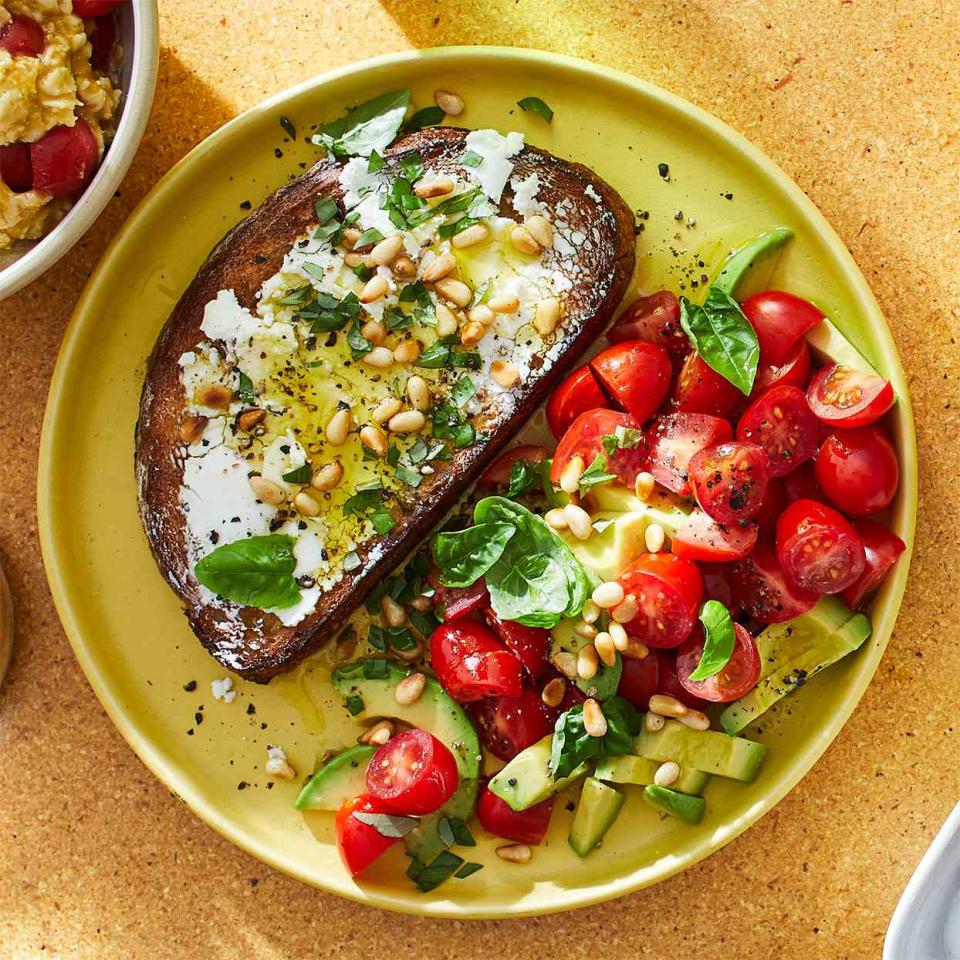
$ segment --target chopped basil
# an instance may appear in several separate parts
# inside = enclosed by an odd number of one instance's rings
[[[414,151],[403,155],[400,159],[400,166],[403,177],[409,183],[415,182],[423,176],[425,169],[421,159],[420,154]]]
[[[428,306],[432,303],[429,292],[423,282],[419,280],[413,283],[405,285],[400,291],[398,295],[398,301],[401,303],[408,303],[415,302],[423,306]]]
[[[474,168],[479,167],[483,162],[483,157],[479,154],[471,150],[467,150],[460,156],[459,160],[461,164]]]
[[[554,115],[553,111],[541,98],[533,96],[527,96],[516,102],[524,112],[533,112],[541,116],[547,123],[551,122]]]
[[[467,402],[475,396],[476,390],[474,383],[468,376],[461,376],[453,387],[450,393],[451,398],[457,406],[462,408]]]
[[[200,559],[194,568],[195,576],[201,584],[220,596],[240,604],[261,608],[287,608],[295,605],[300,599],[300,591],[293,574],[296,564],[293,552],[295,538],[283,534],[252,537],[221,545]]]
[[[442,816],[438,822],[438,832],[447,847],[455,844],[463,846],[476,846],[476,841],[464,820],[457,817]]]
[[[395,309],[389,309],[385,311],[385,317],[387,328],[391,331],[406,329],[412,327],[414,323],[413,315],[405,314]]]
[[[462,212],[468,209],[481,194],[480,188],[472,188],[448,198],[433,206],[425,209],[419,215],[409,218],[410,227],[417,226],[437,216],[445,215]]]
[[[506,496],[511,499],[522,496],[540,483],[540,466],[527,460],[517,460],[512,464]]]
[[[385,162],[382,156],[374,149],[369,156],[367,169],[369,173],[374,173],[379,171],[384,167]]]
[[[351,815],[360,822],[370,826],[383,836],[390,838],[403,838],[420,824],[420,819],[416,817],[379,813],[371,813],[360,811],[356,811]]]
[[[476,370],[480,369],[481,363],[481,359],[478,353],[457,348],[451,347],[449,358],[450,365],[456,368],[463,368]]]
[[[454,874],[455,878],[464,879],[474,874],[483,868],[482,864],[474,862],[465,862],[459,870]]]
[[[290,306],[300,306],[310,301],[313,291],[313,286],[306,284],[289,292],[288,294],[276,301],[277,305]]]
[[[368,485],[358,488],[357,492],[345,501],[342,508],[343,515],[355,515],[364,513],[380,505],[385,494],[382,484],[376,481]]]
[[[367,280],[373,275],[373,270],[364,263],[358,263],[356,267],[353,268],[353,272],[360,280],[365,282]]]
[[[369,629],[367,638],[370,645],[376,650],[385,654],[388,645],[386,635],[384,629],[380,626],[376,624],[371,624]]]
[[[734,652],[736,639],[735,628],[730,613],[724,604],[715,600],[709,600],[701,607],[699,618],[704,630],[704,643],[698,667],[690,674],[689,679],[695,681],[705,680],[719,673],[729,662]]]
[[[414,443],[407,452],[407,457],[410,463],[415,465],[422,462],[426,459],[429,452],[429,447],[425,440],[421,437],[417,437]]]
[[[442,239],[448,239],[462,232],[468,228],[481,222],[480,218],[475,218],[468,215],[465,215],[454,221],[440,226],[437,231],[437,235]]]
[[[423,482],[423,476],[418,470],[408,467],[402,466],[398,466],[396,470],[396,477],[409,487],[416,488]]]
[[[456,447],[461,448],[469,446],[475,441],[476,437],[475,429],[472,424],[467,423],[457,424],[453,431],[453,440]]]
[[[605,435],[601,441],[604,450],[608,457],[613,455],[619,449],[636,449],[643,440],[643,431],[633,428],[618,426],[613,434]]]
[[[388,464],[392,467],[396,467],[399,462],[401,454],[399,448],[392,443],[389,443],[386,459]]]
[[[396,521],[388,509],[384,506],[380,506],[371,513],[368,518],[377,533],[381,535],[387,533],[396,526]]]
[[[353,360],[358,360],[371,351],[374,346],[361,334],[359,322],[355,319],[347,334],[347,343],[351,350]]]
[[[429,637],[438,625],[437,619],[430,613],[424,611],[412,610],[409,615],[410,621],[414,628],[421,636],[425,638]]]
[[[446,366],[450,358],[451,344],[457,341],[455,336],[441,338],[435,341],[419,356],[413,365],[427,369],[437,369]]]
[[[345,705],[351,716],[356,716],[364,711],[365,707],[363,699],[357,695],[351,695],[346,698]]]
[[[242,371],[238,369],[238,388],[237,393],[241,402],[247,404],[254,403],[256,398],[254,386],[251,378]]]
[[[410,90],[388,92],[359,105],[337,120],[323,126],[312,139],[314,143],[325,146],[335,156],[369,156],[373,151],[382,152],[396,137],[410,102]]]
[[[296,128],[290,119],[284,115],[279,118],[279,124],[286,133],[287,133],[291,140],[296,140]]]
[[[308,462],[282,475],[282,479],[286,482],[296,484],[302,484],[309,483],[312,477],[312,469],[309,462]]]
[[[616,479],[616,475],[606,471],[606,457],[602,454],[598,454],[580,477],[579,484],[580,492],[584,493],[595,486],[608,483]]]
[[[416,111],[403,126],[403,132],[408,133],[414,132],[428,126],[434,126],[442,123],[445,117],[444,111],[438,106],[433,105],[422,108]]]
[[[356,551],[351,551],[345,555],[342,566],[345,572],[350,572],[360,567],[362,562]]]
[[[319,226],[324,226],[334,218],[338,212],[338,206],[335,200],[328,198],[321,198],[315,202],[315,210]]]
[[[366,679],[385,679],[389,673],[389,665],[387,660],[383,658],[368,658],[363,661],[362,670],[363,674]]]
[[[463,866],[465,860],[446,850],[439,854],[427,865],[420,864],[413,877],[418,888],[423,892],[429,892],[435,889],[452,876]]]
[[[388,629],[390,646],[397,651],[405,651],[413,649],[416,645],[416,641],[407,627],[392,627]]]
[[[382,232],[375,228],[367,228],[357,239],[354,248],[359,249],[369,245],[377,243],[384,238]]]
[[[587,733],[584,722],[582,704],[572,707],[558,718],[555,726],[550,764],[550,771],[555,780],[568,776],[584,761],[604,757],[622,756],[631,752],[635,737],[640,733],[643,723],[641,714],[624,698],[618,696],[608,699],[601,707],[607,723],[607,733],[602,737],[594,737]]]

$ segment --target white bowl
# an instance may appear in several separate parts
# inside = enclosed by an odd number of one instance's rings
[[[157,0],[131,0],[119,8],[119,35],[124,51],[120,83],[123,93],[115,137],[93,179],[63,219],[46,236],[36,241],[17,241],[11,249],[0,254],[0,301],[9,296],[45,272],[64,256],[92,225],[114,194],[131,163],[144,133],[155,91],[159,54]]]

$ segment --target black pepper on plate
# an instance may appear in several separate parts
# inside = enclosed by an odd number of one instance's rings
[[[182,689],[186,692],[193,692],[197,687],[197,680],[191,680],[183,685]]]
[[[660,162],[657,167],[659,176],[665,181],[669,181],[669,173],[670,175],[669,167],[668,163]]]
[[[252,202],[249,200],[245,200],[240,203],[240,208],[244,210],[250,210],[252,207]]]

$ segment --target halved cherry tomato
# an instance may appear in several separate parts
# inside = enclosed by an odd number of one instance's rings
[[[551,732],[552,726],[545,706],[538,690],[525,688],[516,696],[500,696],[470,703],[469,710],[484,746],[497,757],[507,762],[519,753]]]
[[[97,17],[109,12],[126,0],[73,0],[73,11],[74,15],[86,19]]]
[[[622,672],[617,694],[627,700],[639,710],[646,711],[651,696],[659,691],[659,659],[653,652],[642,659],[622,657]]]
[[[811,361],[809,348],[805,340],[801,340],[785,360],[778,364],[764,364],[759,368],[750,399],[755,399],[773,387],[781,385],[790,385],[802,389],[806,389],[811,369]]]
[[[736,560],[748,555],[755,545],[758,535],[758,526],[756,522],[747,522],[743,524],[721,524],[698,508],[692,512],[688,518],[678,529],[672,541],[672,552],[676,555],[691,560],[717,563]]]
[[[679,367],[691,349],[690,341],[679,322],[680,307],[678,299],[672,292],[663,290],[635,300],[625,309],[606,336],[611,343],[620,343],[631,340],[641,340],[655,344],[667,352],[675,368]]]
[[[559,440],[576,418],[590,410],[612,407],[589,365],[583,365],[573,372],[556,387],[551,395],[546,407],[546,417],[552,433]]]
[[[769,459],[763,449],[754,443],[736,441],[723,443],[700,450],[691,458],[688,469],[689,481],[694,495],[701,508],[719,523],[730,525],[748,520],[760,512],[770,479]]]
[[[673,697],[693,709],[702,709],[709,703],[694,695],[684,688],[679,681],[678,676],[675,650],[656,650],[651,652],[651,656],[656,656],[658,663],[659,679],[658,692]]]
[[[511,621],[502,621],[490,607],[484,612],[488,624],[512,652],[516,655],[527,672],[533,679],[537,679],[547,667],[547,652],[551,634],[547,629],[528,626]]]
[[[807,404],[805,394],[799,389],[786,384],[771,389],[751,404],[740,419],[737,429],[737,438],[755,443],[764,449],[770,460],[771,475],[775,477],[783,476],[814,455],[818,446],[819,436],[818,422]]]
[[[725,418],[730,418],[743,400],[743,396],[732,384],[709,367],[697,353],[693,352],[686,358],[674,388],[673,397],[677,409],[684,412],[705,414]]]
[[[644,553],[630,564],[618,580],[626,595],[635,597],[639,610],[633,619],[624,624],[628,633],[649,647],[656,648],[669,648],[677,646],[687,639],[696,620],[703,594],[703,582],[699,570],[694,562],[669,553]]]
[[[866,426],[876,421],[892,407],[895,401],[895,394],[890,382],[876,375],[856,370],[843,365],[831,363],[821,369],[812,380],[807,391],[807,400],[814,414],[830,426],[849,429]]]
[[[112,52],[117,39],[117,20],[115,14],[109,14],[96,18],[94,28],[88,35],[91,45],[91,65],[101,73],[105,73],[110,69]]]
[[[599,353],[590,362],[591,369],[613,401],[643,424],[659,409],[667,394],[672,376],[672,368],[669,356],[663,348],[642,340],[634,340],[612,345]]]
[[[72,127],[62,125],[53,127],[39,140],[30,145],[31,160],[33,171],[33,189],[57,196],[66,196],[81,190],[93,176],[99,160],[99,145],[90,127],[82,120],[78,119]]]
[[[412,815],[424,815],[434,812],[447,802],[457,789],[459,777],[456,761],[452,753],[445,745],[426,730],[413,729],[398,734],[379,747],[371,759],[366,772],[366,784],[368,793],[399,814]]]
[[[777,557],[781,568],[789,581],[800,588],[820,595],[838,593],[857,581],[864,569],[865,563],[864,547],[854,528],[838,511],[812,500],[799,500],[789,506],[778,522],[776,539]]]
[[[29,144],[19,142],[0,147],[0,180],[12,191],[18,193],[26,192],[32,189],[33,177]]]
[[[553,797],[522,811],[515,811],[504,801],[484,787],[478,800],[477,817],[483,828],[493,835],[519,843],[537,845],[542,842],[548,829],[554,801]]]
[[[897,535],[872,520],[860,519],[852,525],[863,542],[866,562],[863,573],[856,582],[843,591],[842,595],[845,602],[853,609],[861,608],[879,587],[899,556],[905,549],[905,544]]]
[[[810,302],[791,294],[778,291],[766,291],[752,296],[741,304],[744,313],[756,332],[760,347],[762,363],[775,365],[783,363],[799,340],[824,318],[824,314]]]
[[[434,588],[434,606],[446,624],[468,616],[489,606],[490,598],[485,583],[482,578],[469,587],[461,588],[448,587],[441,584],[438,570],[432,569],[426,578]]]
[[[603,437],[615,434],[618,427],[635,431],[641,429],[639,424],[630,414],[609,410],[592,410],[579,416],[566,432],[557,447],[552,461],[551,482],[558,484],[564,468],[574,456],[580,456],[586,466],[590,466],[598,454],[606,455],[602,443]],[[630,488],[634,486],[637,475],[645,469],[645,443],[642,438],[637,448],[618,448],[612,456],[606,456],[606,470],[617,475],[619,481]]]
[[[719,672],[704,680],[692,680],[691,676],[699,665],[704,646],[703,629],[697,631],[677,652],[676,666],[679,683],[691,693],[707,701],[723,703],[738,699],[754,687],[760,678],[761,662],[756,643],[749,631],[740,624],[734,624],[735,636],[734,650],[729,661]]]
[[[766,541],[759,541],[751,555],[735,563],[731,572],[734,599],[751,618],[767,624],[787,621],[812,609],[818,599],[817,594],[799,588],[788,582],[780,567],[774,546]]]
[[[807,461],[785,476],[782,480],[786,501],[791,502],[802,499],[824,500],[824,496],[816,481],[813,461]],[[783,503],[784,510],[788,503]]]
[[[863,516],[879,512],[889,506],[896,494],[899,483],[899,469],[895,448],[880,428],[872,426],[849,430],[839,430],[829,436],[822,444],[815,462],[815,474],[817,482],[829,500],[840,509],[855,516]]]
[[[451,697],[459,702],[475,701],[487,696],[519,696],[522,689],[522,668],[519,659],[486,627],[474,621],[460,620],[453,623],[443,623],[432,633],[430,648],[431,660],[438,679]]]
[[[661,485],[682,496],[690,496],[691,490],[688,475],[688,469],[691,458],[701,449],[732,440],[734,431],[726,421],[710,415],[680,412],[661,416],[650,425],[647,432],[648,451],[646,468]]]
[[[490,487],[505,487],[509,484],[513,465],[518,462],[525,461],[534,464],[541,464],[548,457],[548,450],[541,446],[525,444],[513,448],[500,455],[488,469],[480,476],[479,484]]]
[[[38,22],[27,16],[16,14],[12,14],[9,20],[0,27],[0,47],[12,56],[26,56],[37,57],[42,53],[45,47],[45,35],[43,26]]]
[[[733,617],[739,612],[739,603],[734,599],[732,585],[732,565],[728,563],[716,563],[709,562],[699,564],[704,583],[704,602],[711,599],[716,600],[725,605]]]
[[[767,488],[767,491],[760,509],[753,519],[760,532],[774,532],[777,520],[787,505],[787,499],[784,479],[776,478],[771,478]],[[797,470],[785,479],[788,479],[801,471]]]
[[[351,875],[355,877],[394,844],[398,842],[399,838],[385,836],[372,826],[355,818],[354,813],[379,814],[389,814],[394,812],[380,801],[366,794],[344,802],[336,815],[335,824],[336,843],[342,860]]]

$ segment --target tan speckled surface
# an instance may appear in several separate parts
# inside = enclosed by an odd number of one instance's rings
[[[260,0],[161,0],[162,65],[153,117],[138,160],[98,225],[56,272],[1,305],[0,432],[0,550],[16,599],[20,626],[16,659],[0,700],[0,957],[164,958],[441,956],[478,957],[506,949],[519,958],[549,956],[747,958],[877,958],[891,910],[912,868],[960,793],[956,738],[956,598],[960,593],[959,408],[960,349],[951,335],[960,331],[960,45],[960,4],[955,0],[743,0],[611,2],[286,0],[281,6]],[[46,589],[36,534],[34,475],[43,405],[60,337],[85,277],[131,207],[169,166],[212,129],[265,96],[328,68],[393,49],[464,42],[504,43],[553,49],[626,69],[710,109],[755,141],[805,189],[846,241],[871,284],[892,326],[912,387],[923,464],[917,550],[900,622],[878,674],[855,715],[819,764],[776,810],[727,848],[676,879],[614,903],[564,916],[504,923],[440,923],[377,913],[299,885],[259,864],[215,835],[153,779],[113,729],[73,660]]]

